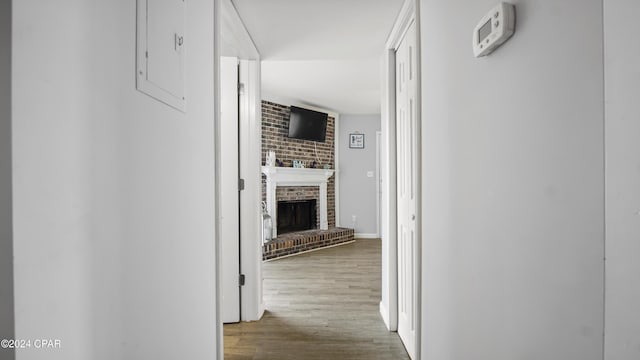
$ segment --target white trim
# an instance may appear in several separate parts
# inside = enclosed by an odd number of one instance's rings
[[[224,35],[220,40],[220,56],[231,56],[246,60],[260,60],[260,54],[253,40],[247,30],[234,5],[231,0],[221,0],[221,30]]]
[[[256,119],[256,134],[253,141],[256,148],[257,166],[256,170],[260,172],[257,179],[258,189],[261,189],[261,174],[260,169],[261,165],[262,133],[262,111],[261,88],[261,60],[252,61],[254,71],[253,76],[256,85],[255,90],[254,108]],[[255,273],[258,287],[256,292],[258,305],[257,320],[261,319],[267,307],[264,302],[263,289],[262,260],[262,242],[257,240],[257,244],[254,243],[255,254],[253,260],[257,270]],[[260,210],[259,215],[259,238],[261,239],[262,229],[262,215]],[[257,202],[261,204],[262,197],[261,190],[257,190]]]
[[[396,216],[396,164],[395,101],[395,54],[393,49],[386,49],[381,60],[381,120],[382,142],[382,176],[383,182],[381,231],[382,247],[382,302],[384,306],[380,308],[388,312],[382,319],[386,319],[385,324],[390,331],[397,331],[397,250],[396,235],[397,231]]]
[[[416,306],[415,310],[416,336],[415,342],[416,346],[416,358],[421,358],[422,354],[422,292],[421,288],[422,282],[422,245],[423,241],[422,218],[422,125],[421,68],[421,28],[418,16],[420,12],[420,5],[418,0],[412,0],[416,1],[413,18],[415,22],[416,70],[416,128],[417,140],[416,145],[417,149],[416,158],[416,201],[415,210],[416,218],[419,219],[416,223],[416,231],[417,237],[415,262],[416,270]]]
[[[381,109],[381,127],[383,135],[383,153],[382,166],[384,170],[382,175],[383,179],[382,218],[382,260],[384,281],[382,291],[382,301],[387,300],[387,304],[383,307],[388,313],[383,318],[387,320],[386,325],[390,331],[396,331],[398,318],[397,289],[397,222],[396,215],[397,211],[396,184],[396,155],[395,100],[395,54],[393,49],[387,49],[382,59],[383,84],[381,88],[383,93],[383,99]]]
[[[382,231],[381,230],[381,193],[382,189],[381,184],[381,167],[382,147],[382,131],[376,131],[376,168],[375,172],[376,186],[376,233],[378,238],[381,238]]]
[[[241,321],[255,321],[260,319],[263,312],[261,308],[262,300],[262,273],[261,265],[262,251],[261,244],[254,239],[261,239],[262,223],[260,182],[261,184],[261,117],[260,82],[260,60],[240,60],[239,73],[240,82],[244,86],[239,95],[239,142],[240,146],[239,155],[240,161],[239,172],[240,176],[245,182],[245,190],[240,192],[240,272],[245,275],[245,285],[241,287]]]
[[[286,258],[304,254],[316,251],[321,250],[327,249],[344,245],[351,244],[355,242],[355,240],[350,240],[352,241],[349,241],[337,244],[325,246],[323,247],[307,250],[300,252],[286,255],[271,259],[265,260],[262,261],[264,262],[269,262],[279,260]]]
[[[220,213],[219,206],[219,197],[220,191],[218,177],[220,170],[220,121],[221,117],[220,108],[220,73],[219,69],[220,61],[220,31],[221,27],[220,0],[214,0],[214,22],[213,26],[214,46],[214,117],[214,146],[213,150],[214,160],[214,166],[212,178],[214,190],[214,196],[212,200],[214,204],[214,213],[213,215],[215,263],[213,267],[215,274],[215,306],[216,350],[218,359],[224,359],[224,350],[223,327],[221,312],[221,307],[222,301],[221,292],[220,239],[220,228],[218,218]]]
[[[379,239],[379,237],[377,234],[373,233],[355,233],[354,236],[355,239]]]
[[[389,313],[388,309],[387,308],[384,303],[385,302],[380,301],[379,306],[379,311],[385,325],[389,331],[395,331],[395,330],[388,327],[389,322],[390,322],[388,317]]]
[[[334,174],[334,170],[326,169],[300,168],[294,168],[267,166],[262,166],[262,173],[266,175],[266,198],[267,210],[272,219],[272,238],[277,238],[277,209],[276,188],[282,186],[304,186],[319,187],[318,212],[319,210],[319,228],[322,230],[328,230],[328,181]]]
[[[334,117],[334,162],[333,166],[336,172],[334,179],[334,204],[335,224],[336,228],[341,226],[340,215],[340,178],[339,173],[340,169],[339,164],[339,147],[340,141],[339,143],[340,135],[339,137],[340,119],[339,114],[335,114]]]
[[[416,9],[416,5],[415,0],[405,0],[386,42],[385,48],[388,50],[396,50],[413,20],[415,19]]]
[[[241,305],[240,289],[237,278],[241,271],[240,264],[240,203],[237,184],[240,173],[239,165],[240,159],[239,149],[240,117],[240,112],[238,90],[238,59],[234,57],[220,56],[221,106],[220,141],[221,154],[219,178],[220,184],[220,216],[216,219],[220,222],[221,234],[221,251],[224,255],[221,260],[223,301],[222,306],[222,323],[234,323],[240,321]]]
[[[422,230],[422,193],[422,95],[422,65],[420,27],[420,20],[417,14],[420,14],[420,4],[416,1],[413,18],[416,24],[416,105],[416,152],[416,214],[416,232],[418,239],[416,243],[415,269],[416,275],[416,301],[415,316],[414,320],[416,324],[416,359],[422,358],[422,243],[423,239]]]
[[[290,186],[318,186],[319,183],[327,182],[330,177],[334,174],[334,169],[302,168],[285,167],[267,166],[261,166],[261,172],[267,176],[267,178],[279,184]]]

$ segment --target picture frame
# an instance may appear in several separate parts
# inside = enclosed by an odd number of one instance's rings
[[[350,133],[349,136],[349,148],[356,149],[364,149],[365,147],[365,139],[364,134],[356,133]]]

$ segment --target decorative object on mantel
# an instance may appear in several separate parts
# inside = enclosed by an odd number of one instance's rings
[[[267,152],[265,163],[266,166],[274,166],[275,164],[276,159],[275,152],[271,150]]]
[[[284,163],[280,160],[278,159],[274,160],[276,161],[276,166],[280,167],[284,167]]]
[[[325,164],[324,167],[325,170],[327,170],[331,169],[331,165],[329,164]]]
[[[292,167],[295,168],[305,168],[305,164],[304,161],[298,160],[293,160]]]
[[[315,167],[316,169],[318,164],[315,159],[311,164],[310,167],[311,168],[315,169]]]
[[[364,134],[361,134],[358,132],[354,133],[350,133],[349,136],[349,148],[358,149],[364,149]]]

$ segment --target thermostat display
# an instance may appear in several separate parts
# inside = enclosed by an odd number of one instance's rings
[[[479,57],[488,55],[510,38],[513,34],[515,29],[515,8],[513,4],[502,2],[489,11],[478,23],[474,29],[473,38],[473,49],[475,57]]]

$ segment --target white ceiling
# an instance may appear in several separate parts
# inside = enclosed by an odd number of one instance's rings
[[[380,81],[379,60],[384,50],[384,44],[404,0],[233,0],[234,5],[260,53],[263,60],[262,68],[263,98],[273,100],[286,99],[293,103],[311,105],[344,114],[371,114],[380,112]]]

